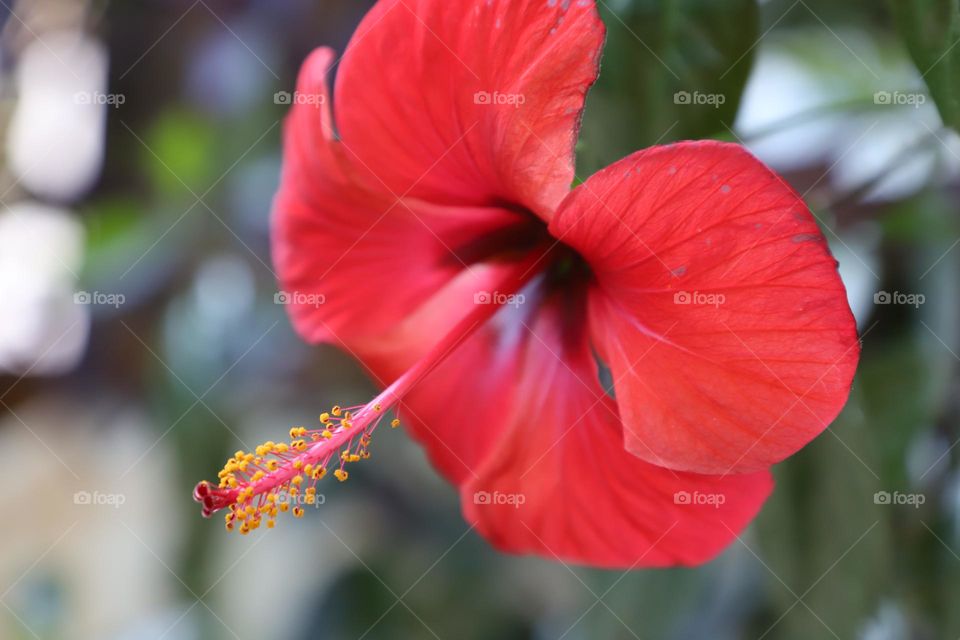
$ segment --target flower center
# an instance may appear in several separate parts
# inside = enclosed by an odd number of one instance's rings
[[[485,304],[476,305],[412,367],[367,404],[344,408],[336,407],[320,415],[318,428],[310,429],[300,426],[290,429],[290,442],[266,442],[251,452],[237,451],[218,474],[219,483],[199,482],[194,491],[194,499],[202,505],[202,516],[207,517],[226,508],[225,521],[227,530],[246,534],[258,528],[265,520],[267,528],[273,528],[278,513],[291,512],[296,517],[302,517],[305,506],[317,503],[316,484],[332,470],[333,475],[342,482],[348,478],[347,465],[369,457],[372,435],[387,413],[399,403],[408,392],[472,334],[496,313],[508,296],[504,296]],[[516,293],[548,264],[553,264],[553,250],[545,247],[528,253],[523,260],[511,264],[497,284],[497,291],[507,294]],[[393,418],[391,426],[399,426],[399,419]]]

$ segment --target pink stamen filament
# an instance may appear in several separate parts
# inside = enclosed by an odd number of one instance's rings
[[[414,365],[367,404],[335,411],[334,416],[340,421],[326,420],[321,429],[311,430],[296,428],[290,432],[298,436],[290,445],[269,443],[257,448],[257,455],[239,453],[228,462],[220,476],[225,479],[218,488],[207,482],[198,483],[193,497],[202,504],[204,518],[228,506],[232,512],[227,517],[227,528],[232,529],[235,522],[240,521],[242,534],[258,527],[263,514],[272,518],[276,516],[278,496],[288,490],[292,496],[303,493],[299,485],[307,480],[307,495],[314,494],[316,482],[326,473],[329,464],[335,455],[340,459],[336,476],[342,481],[346,479],[345,465],[366,454],[370,439],[386,412],[398,405],[406,394],[472,334],[496,313],[507,296],[520,290],[537,272],[534,268],[544,255],[536,251],[526,259],[511,266],[498,283],[495,290],[504,294],[488,304],[477,304]],[[323,468],[319,478],[303,472],[306,468],[312,471]],[[302,515],[302,509],[295,507],[294,515]],[[275,460],[277,467],[271,471],[269,465]],[[398,426],[399,420],[393,420],[391,425]],[[358,443],[351,454],[354,441]]]

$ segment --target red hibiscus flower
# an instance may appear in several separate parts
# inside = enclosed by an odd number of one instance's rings
[[[779,177],[736,144],[688,142],[639,150],[574,187],[573,151],[585,97],[597,75],[604,30],[592,0],[381,0],[363,20],[339,64],[333,106],[326,86],[334,52],[320,48],[305,62],[286,129],[284,171],[274,213],[274,256],[295,328],[308,341],[334,343],[354,354],[387,389],[367,405],[333,409],[316,429],[293,428],[290,443],[266,443],[253,452],[237,452],[220,474],[219,486],[202,482],[195,491],[206,515],[226,507],[227,528],[248,532],[286,509],[300,516],[329,467],[346,480],[345,465],[369,456],[370,435],[388,409],[396,409],[439,470],[460,491],[465,518],[497,548],[599,566],[635,567],[701,563],[718,554],[755,515],[773,487],[769,467],[793,454],[828,426],[847,398],[860,350],[854,322],[829,249],[805,204]]]

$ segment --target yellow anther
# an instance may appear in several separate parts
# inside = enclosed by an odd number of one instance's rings
[[[293,462],[293,468],[299,470],[303,467],[303,461],[298,459]]]
[[[376,412],[380,412],[381,410],[381,405],[378,403],[373,407]]]
[[[369,459],[371,455],[369,451],[363,449],[360,453],[360,457],[364,459]]]
[[[322,467],[317,467],[313,472],[313,479],[318,480],[323,478],[326,474],[326,468]]]
[[[262,470],[258,470],[251,478],[251,482],[256,482],[262,479],[265,475],[265,474]]]
[[[331,414],[334,416],[338,417],[342,414],[342,410],[340,406],[334,406],[331,410]]]
[[[279,463],[278,461],[274,459],[275,460],[269,460],[266,465],[268,470],[272,471],[276,471],[279,467]]]
[[[304,479],[302,475],[296,475],[290,481],[292,485],[297,486],[301,485]]]
[[[287,502],[283,502],[279,504],[279,508],[280,512],[286,513],[289,509],[289,505]]]
[[[396,418],[392,420],[390,424],[391,428],[395,428],[399,426],[400,426],[400,420]]]
[[[309,487],[311,488],[307,488],[305,492],[308,496],[317,494],[316,493],[316,488],[314,487]]]
[[[335,477],[341,482],[346,481],[348,477],[348,472],[342,469],[338,469],[334,471]]]
[[[268,529],[273,529],[275,526],[275,520],[269,520],[266,525]]]
[[[319,419],[321,423],[327,423],[330,419],[330,414],[326,412],[320,414]]]
[[[294,507],[292,511],[292,514],[297,518],[301,518],[304,514],[304,510],[300,507]]]
[[[303,470],[304,474],[308,476],[312,475],[313,465],[311,464],[306,464],[303,468]]]
[[[332,432],[328,430],[325,430],[320,434],[323,438],[328,439],[332,438],[333,436]]]

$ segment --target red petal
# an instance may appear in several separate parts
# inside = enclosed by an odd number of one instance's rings
[[[562,315],[556,310],[538,312],[535,318],[528,317],[529,308],[505,308],[492,323],[475,334],[404,399],[404,423],[426,447],[432,461],[447,478],[460,486],[465,517],[498,548],[517,553],[534,553],[547,558],[607,567],[638,567],[701,563],[713,557],[753,518],[773,486],[768,472],[719,478],[671,471],[648,464],[625,451],[616,403],[604,394],[581,327],[579,340],[561,339]],[[522,494],[523,505],[493,504],[499,501],[515,501]],[[693,502],[704,500],[713,504],[684,504],[684,494]]]
[[[626,158],[590,178],[566,200],[551,224],[551,232],[578,250],[590,264],[598,282],[589,302],[594,343],[612,368],[618,402],[627,428],[627,448],[642,459],[674,469],[715,474],[738,473],[766,468],[795,452],[826,428],[845,404],[860,352],[855,324],[830,250],[805,204],[780,178],[739,146],[712,141],[651,148]]]
[[[336,110],[344,145],[396,195],[406,194],[438,202],[476,204],[506,201],[527,207],[547,219],[568,191],[573,177],[573,151],[586,92],[595,79],[604,30],[592,1],[524,0],[381,0],[365,17],[348,46],[337,77]]]
[[[325,47],[314,52],[303,65],[298,87],[299,97],[292,108],[286,127],[282,183],[274,207],[273,255],[282,290],[289,294],[289,309],[297,330],[310,341],[348,340],[383,333],[465,268],[455,251],[482,234],[517,222],[518,214],[494,208],[442,207],[408,199],[398,200],[364,167],[358,164],[334,137],[325,77],[335,54]]]

